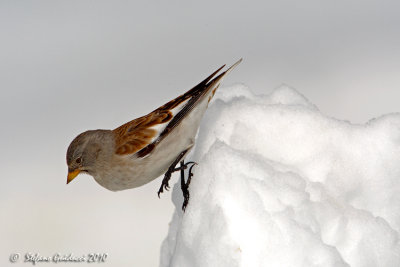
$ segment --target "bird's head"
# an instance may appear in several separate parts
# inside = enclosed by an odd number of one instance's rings
[[[71,182],[78,174],[83,173],[93,174],[96,165],[96,161],[102,149],[101,139],[103,130],[93,130],[84,132],[77,136],[71,143],[68,148],[66,156],[67,163],[68,167],[68,171],[67,184]]]

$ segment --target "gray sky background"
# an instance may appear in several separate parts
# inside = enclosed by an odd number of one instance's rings
[[[166,234],[173,209],[169,192],[158,199],[156,193],[161,181],[157,180],[141,188],[117,193],[110,192],[96,184],[90,176],[80,176],[66,187],[65,151],[70,141],[78,134],[87,129],[114,128],[125,122],[149,112],[192,87],[222,64],[231,64],[243,56],[244,61],[225,81],[226,85],[244,83],[257,93],[268,93],[284,82],[303,94],[325,114],[357,123],[363,123],[382,114],[399,111],[400,83],[400,1],[293,1],[142,1],[2,1],[0,3],[0,116],[2,125],[0,162],[2,172],[0,192],[0,265],[7,266],[9,253],[37,252],[44,256],[51,256],[56,252],[79,255],[95,252],[109,252],[109,260],[103,266],[158,266],[159,246]]]

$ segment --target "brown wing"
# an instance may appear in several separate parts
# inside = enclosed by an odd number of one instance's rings
[[[221,74],[209,83],[209,81],[226,65],[224,65],[196,86],[182,95],[170,101],[147,115],[131,121],[113,130],[116,140],[116,149],[115,153],[121,155],[132,154],[137,153],[138,157],[143,157],[149,154],[154,148],[164,137],[169,132],[174,128],[195,105],[201,96],[211,88],[210,84],[214,85],[217,79],[219,81],[232,67],[227,71]],[[180,110],[178,112],[173,112],[175,108]],[[235,67],[241,60],[234,65]],[[162,126],[158,128],[154,126]]]
[[[150,128],[155,125],[167,122],[172,118],[172,114],[167,110],[164,111],[154,112],[129,122],[119,127],[113,131],[115,136],[116,144],[116,149],[115,153],[121,155],[127,154],[131,154],[136,152],[148,145],[154,138],[157,134],[157,130]]]

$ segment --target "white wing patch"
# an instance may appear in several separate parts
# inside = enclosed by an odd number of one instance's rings
[[[151,139],[150,143],[154,142],[157,139],[167,126],[171,120],[181,111],[191,98],[189,98],[183,101],[173,109],[169,110],[172,114],[172,119],[164,123],[160,124],[157,124],[149,128],[152,129],[153,129],[157,131],[157,134]]]

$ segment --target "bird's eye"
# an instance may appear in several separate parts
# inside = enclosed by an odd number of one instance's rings
[[[76,163],[80,164],[82,160],[81,157],[80,157],[76,159]]]

